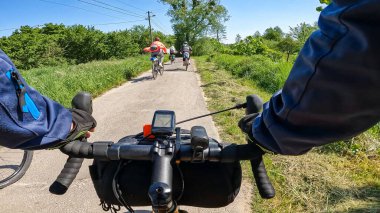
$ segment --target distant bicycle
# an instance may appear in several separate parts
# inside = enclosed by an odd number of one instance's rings
[[[187,72],[189,64],[190,53],[188,52],[183,52],[183,57],[184,61],[183,62],[183,67],[184,65]]]
[[[26,151],[13,149],[9,149],[5,147],[0,146],[0,189],[4,188],[16,182],[22,178],[29,167],[32,161],[33,155],[33,151]]]
[[[157,57],[153,56],[150,60],[152,61],[152,73],[153,79],[156,79],[158,74],[163,75],[164,69],[164,67],[160,67],[159,64],[159,59]]]
[[[175,54],[171,54],[170,57],[171,64],[173,64],[175,61]]]

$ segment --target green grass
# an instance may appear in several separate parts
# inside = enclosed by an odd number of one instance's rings
[[[143,56],[133,57],[121,60],[96,61],[85,64],[55,67],[49,67],[37,68],[26,71],[22,71],[22,75],[27,80],[28,84],[36,89],[44,95],[62,104],[67,107],[70,107],[70,103],[73,96],[80,91],[86,91],[91,93],[95,97],[110,89],[123,83],[129,79],[150,68],[151,63],[149,60],[149,56],[145,55]]]
[[[305,155],[299,156],[266,155],[264,159],[271,179],[276,190],[276,197],[270,200],[261,199],[255,189],[253,194],[252,207],[252,212],[380,212],[380,154],[375,152],[376,148],[370,150],[364,143],[372,144],[379,141],[379,126],[352,140],[355,140],[352,144],[360,144],[361,148],[355,152],[345,142],[339,149],[339,145],[333,144],[330,148],[315,149]],[[237,102],[244,102],[245,96],[249,94],[258,94],[265,101],[269,100],[271,93],[261,86],[257,86],[257,82],[249,78],[244,78],[234,74],[229,70],[224,69],[225,65],[218,65],[208,57],[195,57],[197,67],[202,79],[202,87],[207,97],[207,103],[210,111],[223,109],[232,106]],[[244,115],[244,111],[233,111],[212,116],[219,130],[222,140],[238,143],[245,143],[243,135],[237,126],[237,122]],[[244,177],[252,181],[252,176],[247,162],[243,163]]]
[[[253,82],[259,87],[263,90],[272,93],[282,88],[283,85],[292,67],[292,63],[284,61],[276,62],[267,57],[262,55],[246,56],[240,56],[221,54],[223,55],[214,55],[209,57],[207,61],[214,61],[217,67],[225,70],[229,72],[233,75],[237,77],[249,80]]]

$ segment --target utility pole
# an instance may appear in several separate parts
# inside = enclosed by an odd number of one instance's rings
[[[153,41],[152,31],[151,24],[151,17],[152,17],[156,16],[151,14],[153,13],[149,11],[147,12],[148,14],[148,19],[149,25],[150,37],[152,43]]]

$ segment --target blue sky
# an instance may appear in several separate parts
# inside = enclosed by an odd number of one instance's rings
[[[93,25],[98,29],[105,31],[109,31],[128,28],[134,25],[139,24],[147,25],[149,23],[144,19],[147,15],[146,11],[152,11],[156,15],[153,19],[153,28],[168,33],[172,33],[170,19],[166,14],[168,6],[160,3],[156,0],[0,0],[0,36],[7,36],[11,34],[14,29],[24,25],[35,26],[47,23],[62,23],[66,25],[80,24],[87,25]],[[220,1],[229,10],[230,20],[226,23],[227,29],[227,38],[224,42],[230,43],[234,41],[236,34],[240,34],[243,37],[250,35],[257,31],[264,32],[266,28],[270,27],[279,26],[286,32],[289,30],[289,26],[295,26],[301,22],[312,23],[317,21],[319,13],[315,11],[319,1],[314,0],[222,0]],[[91,4],[97,4],[101,6],[111,8],[107,9],[101,7],[97,7]],[[115,12],[118,10],[122,8],[122,12]]]

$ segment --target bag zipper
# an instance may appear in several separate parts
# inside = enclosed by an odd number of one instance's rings
[[[27,113],[27,112],[31,113],[32,117],[36,120],[40,117],[40,112],[33,101],[30,97],[26,91],[26,89],[20,78],[19,74],[12,69],[5,74],[14,83],[18,100],[18,105],[20,109],[23,113]]]

